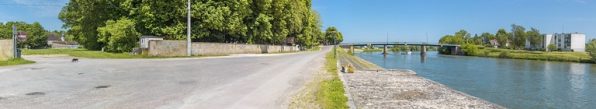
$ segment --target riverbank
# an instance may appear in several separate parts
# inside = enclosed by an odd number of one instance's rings
[[[357,108],[441,108],[505,108],[501,106],[479,98],[474,97],[459,91],[450,88],[434,81],[418,76],[414,71],[408,70],[387,70],[357,57],[348,54],[340,49],[339,56],[341,65],[352,64],[355,68],[355,73],[340,73],[340,76],[346,85],[347,89],[346,92],[348,92]]]
[[[567,62],[588,63],[595,63],[591,56],[589,56],[587,52],[566,52],[554,51],[550,52],[538,51],[516,50],[502,49],[494,49],[488,48],[486,49],[480,49],[477,55],[473,55],[471,56],[484,57],[496,58],[515,59],[533,60],[554,61]]]

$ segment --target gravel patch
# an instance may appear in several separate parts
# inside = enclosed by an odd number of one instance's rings
[[[388,108],[484,108],[505,108],[498,105],[479,98],[474,97],[450,88],[441,84],[419,76],[414,71],[408,70],[362,70],[355,73],[343,73],[342,75],[349,88],[357,107],[365,109],[374,108],[376,109],[381,108],[383,109]]]

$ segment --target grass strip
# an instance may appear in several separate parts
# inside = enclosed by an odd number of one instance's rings
[[[35,61],[26,60],[21,58],[13,58],[9,59],[5,61],[0,61],[0,66],[8,66],[15,65],[28,64],[35,63]]]
[[[334,58],[333,53],[333,51],[326,54],[326,60],[324,68],[327,70],[327,73],[331,73],[333,75],[331,79],[327,80],[325,80],[319,83],[321,87],[317,92],[316,99],[317,97],[317,102],[321,104],[320,106],[324,109],[346,109],[350,107],[347,104],[348,99],[347,98],[344,94],[345,92],[343,88],[343,83],[340,79],[337,73],[337,58]]]
[[[38,49],[34,50],[28,49],[29,50],[24,50],[22,51],[22,55],[43,55],[62,54],[66,54],[70,56],[76,57],[87,58],[97,58],[102,59],[102,58],[123,59],[130,59],[149,58],[178,58],[176,57],[183,58],[189,58],[186,56],[161,56],[155,57],[144,55],[131,55],[127,53],[113,53],[98,51],[83,49]],[[205,57],[203,56],[190,56],[193,57]]]

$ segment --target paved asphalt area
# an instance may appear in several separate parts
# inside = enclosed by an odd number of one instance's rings
[[[72,57],[60,56],[25,56],[24,58],[38,62],[34,64],[0,67],[0,108],[14,109],[15,108],[54,109],[75,108],[73,109],[88,108],[94,109],[99,108],[162,108],[166,109],[173,108],[203,109],[222,108],[248,109],[253,108],[285,108],[287,105],[286,101],[293,92],[300,88],[302,82],[306,80],[313,72],[304,72],[315,57],[322,56],[331,50],[331,46],[326,46],[321,51],[280,54],[269,54],[239,55],[215,57],[192,58],[156,59],[91,59],[79,58],[79,62],[71,62]]]

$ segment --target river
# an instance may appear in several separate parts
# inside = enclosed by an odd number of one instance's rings
[[[436,51],[428,51],[426,56],[420,56],[419,51],[415,51],[410,55],[406,55],[399,52],[391,52],[385,56],[380,52],[371,52],[355,53],[356,56],[387,69],[409,69],[415,71],[418,75],[432,80],[473,96],[484,99],[508,108],[522,109],[539,108],[548,108],[569,109],[574,108],[587,109],[596,107],[596,64],[573,63],[527,60],[505,59],[474,57],[446,55],[441,55]]]

